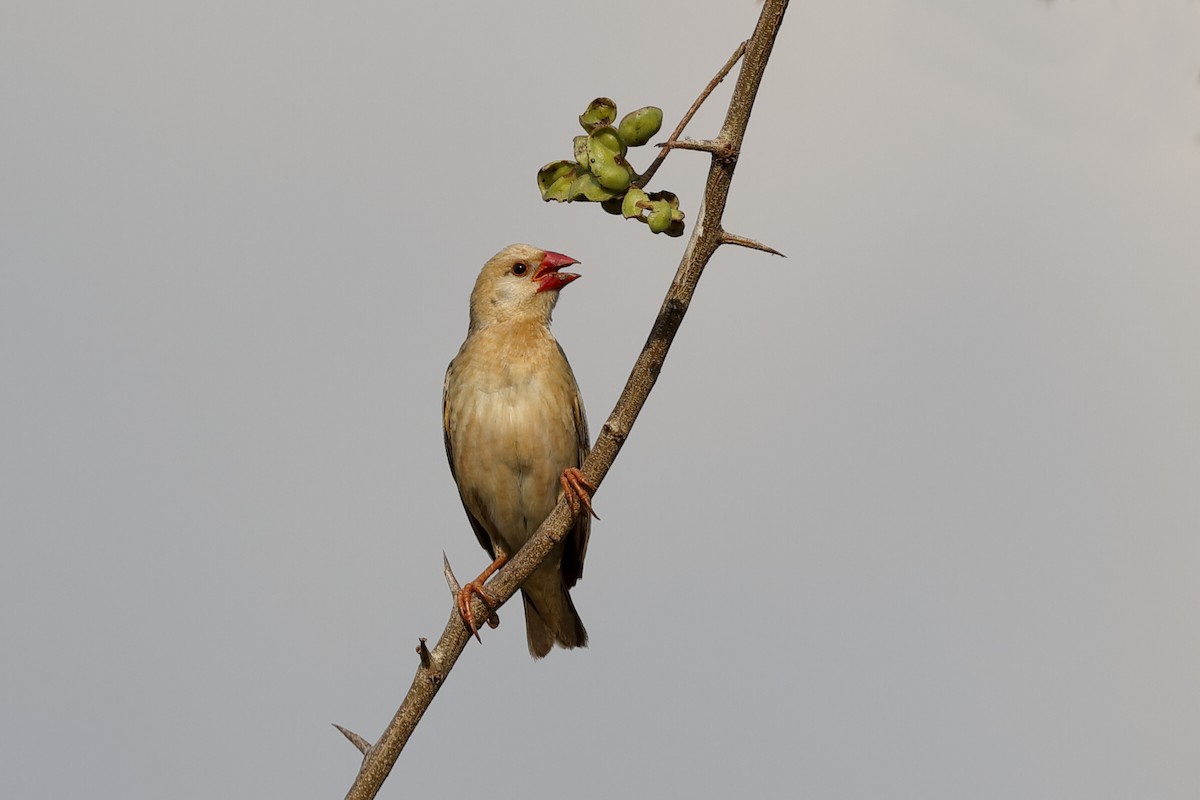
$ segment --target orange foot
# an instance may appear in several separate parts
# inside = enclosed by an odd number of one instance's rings
[[[600,519],[593,509],[590,500],[590,492],[595,491],[596,487],[589,482],[578,468],[571,467],[564,470],[561,476],[560,481],[573,513],[577,513],[581,505],[593,518]]]
[[[461,616],[477,640],[481,642],[476,621],[471,607],[472,595],[477,596],[491,609],[497,602],[484,590],[484,584],[488,578],[507,562],[507,556],[501,554],[474,580],[462,587],[456,597],[456,605]],[[498,624],[498,617],[493,613],[486,619],[489,626],[495,628]]]

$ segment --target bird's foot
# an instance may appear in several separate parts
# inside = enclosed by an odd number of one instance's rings
[[[486,592],[480,583],[473,581],[462,587],[456,598],[456,604],[460,614],[474,636],[481,642],[475,617],[471,607],[472,595],[478,596],[490,609],[496,602]]]
[[[573,513],[578,513],[581,505],[591,517],[600,519],[594,511],[591,504],[590,493],[595,491],[596,487],[587,480],[578,468],[571,467],[564,470],[559,479]]]
[[[486,592],[484,585],[487,579],[506,563],[508,557],[500,554],[476,579],[463,586],[456,596],[456,606],[463,619],[476,639],[481,642],[475,617],[471,607],[472,596],[478,596],[490,610],[496,605],[496,601]],[[498,616],[492,611],[486,620],[489,627],[496,628],[500,622]]]

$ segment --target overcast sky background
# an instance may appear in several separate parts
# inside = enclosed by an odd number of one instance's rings
[[[723,249],[709,267],[655,392],[600,493],[585,578],[574,593],[592,647],[530,661],[517,607],[466,652],[380,796],[486,793],[499,797],[1200,798],[1200,4],[1194,0],[793,2],[760,93],[726,215],[727,229],[771,243],[789,258]],[[580,258],[584,278],[565,290],[554,320],[598,431],[624,383],[684,246],[588,206],[543,204],[534,185],[538,166],[570,155],[576,116],[593,96],[664,107],[669,129],[756,21],[754,2],[566,3],[3,2],[0,16],[0,797],[342,797],[360,761],[330,722],[376,737],[400,702],[414,671],[416,638],[439,636],[452,606],[440,569],[444,549],[462,577],[485,565],[446,467],[439,421],[443,371],[466,332],[468,294],[480,264],[508,242],[527,241]],[[692,221],[708,159],[677,152],[653,184],[679,193]],[[728,86],[689,129],[697,137],[717,131]]]

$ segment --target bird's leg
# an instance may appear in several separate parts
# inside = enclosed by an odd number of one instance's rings
[[[600,519],[593,509],[590,500],[590,492],[595,491],[596,487],[589,482],[578,468],[571,467],[564,470],[559,479],[573,513],[577,513],[581,505],[593,518]]]
[[[460,614],[477,640],[481,641],[474,615],[471,609],[471,603],[472,595],[476,595],[490,608],[495,605],[495,601],[486,592],[484,588],[485,581],[489,578],[508,561],[508,556],[501,552],[495,559],[476,579],[468,583],[461,588],[456,597],[456,604]],[[490,623],[494,614],[489,616],[488,622],[491,627],[496,627]]]

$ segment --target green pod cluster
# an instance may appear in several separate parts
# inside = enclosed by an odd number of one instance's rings
[[[647,106],[628,113],[617,123],[617,105],[612,99],[600,97],[593,100],[579,117],[579,123],[586,133],[573,139],[574,161],[561,160],[546,164],[538,173],[539,190],[544,200],[562,202],[599,202],[606,212],[646,223],[652,232],[678,236],[683,232],[683,214],[679,209],[678,198],[670,192],[647,193],[638,185],[639,175],[627,159],[628,148],[646,145],[661,128],[664,113],[657,107]]]

